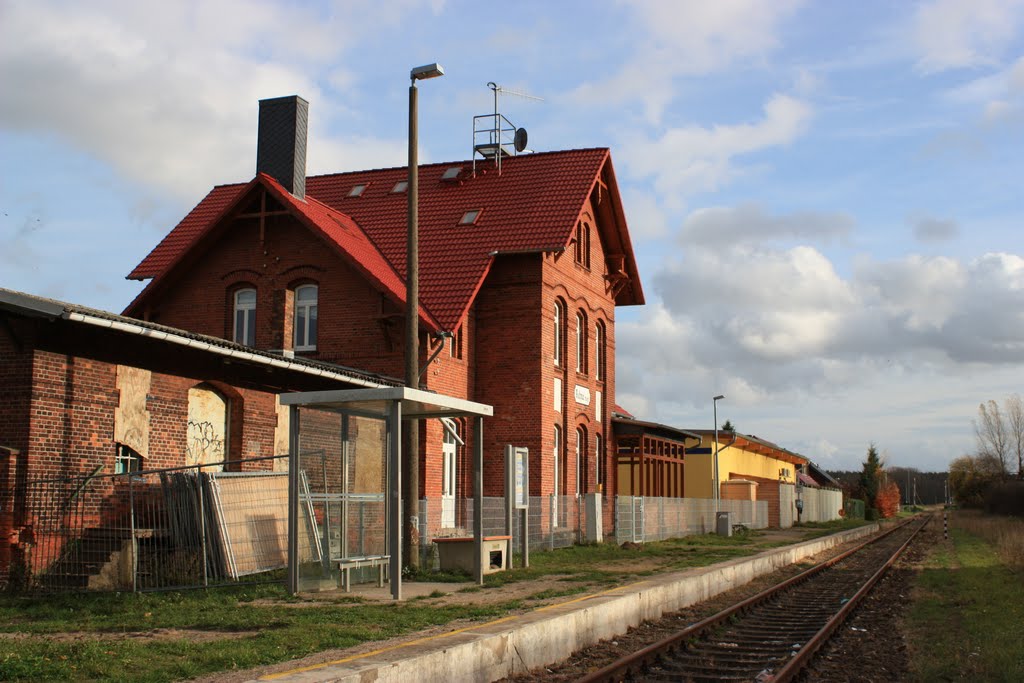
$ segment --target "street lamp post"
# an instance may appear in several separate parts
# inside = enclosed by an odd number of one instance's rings
[[[414,68],[410,71],[409,108],[408,166],[407,294],[405,364],[406,386],[419,389],[418,300],[419,283],[418,252],[418,96],[417,81],[441,76],[445,73],[442,66],[435,63]],[[407,454],[404,463],[404,508],[408,521],[408,528],[403,537],[403,550],[407,566],[418,568],[420,563],[419,550],[418,511],[419,477],[419,453],[418,425],[409,425]]]
[[[720,489],[719,478],[719,442],[717,412],[717,401],[724,399],[724,395],[718,395],[713,397],[714,431],[715,446],[713,466],[713,470],[714,488],[713,497],[715,501],[715,507],[716,517],[719,510]]]

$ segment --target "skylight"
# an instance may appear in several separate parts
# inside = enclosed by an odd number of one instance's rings
[[[456,167],[451,167],[446,170],[442,176],[440,180],[448,181],[456,179],[462,171],[461,165]]]
[[[391,191],[393,193],[399,193],[407,191],[408,185],[408,181],[403,180],[396,182]]]
[[[459,223],[461,225],[470,225],[475,224],[478,218],[482,211],[480,208],[476,210],[470,210],[464,213]]]
[[[363,193],[367,186],[367,184],[358,184],[353,186],[348,195],[348,197],[360,197]]]

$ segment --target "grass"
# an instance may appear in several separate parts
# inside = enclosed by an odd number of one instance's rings
[[[484,587],[471,586],[454,589],[458,594],[491,593],[498,599],[482,604],[444,604],[445,592],[437,589],[423,599],[399,603],[375,602],[348,595],[319,594],[312,598],[288,596],[279,585],[266,585],[172,593],[59,595],[27,598],[0,594],[0,681],[126,679],[149,682],[178,680],[234,669],[244,669],[296,659],[318,651],[343,648],[420,631],[459,620],[488,620],[550,600],[632,582],[655,573],[711,564],[780,545],[762,532],[752,531],[741,536],[721,537],[710,534],[652,543],[629,549],[610,544],[587,545],[531,554],[531,567],[487,575]],[[522,600],[501,599],[501,588],[509,584],[542,579],[558,581],[557,586],[535,592]],[[411,577],[416,580],[457,582],[469,580],[464,574],[423,572]],[[820,534],[846,527],[835,523],[821,528]]]
[[[996,681],[1024,680],[1024,638],[1021,634],[1021,625],[1024,621],[1024,591],[1020,590],[1022,575],[1003,560],[996,546],[977,531],[989,527],[989,522],[974,520],[957,512],[951,530],[951,542],[935,546],[917,580],[907,626],[911,657],[911,667],[916,681],[934,681],[958,679]]]
[[[955,526],[987,540],[992,544],[1003,563],[1017,571],[1024,571],[1024,519],[983,514],[977,511],[962,510],[953,514],[951,523]]]
[[[147,681],[168,681],[238,668],[247,668],[283,661],[327,649],[351,647],[363,642],[380,640],[460,619],[489,619],[509,613],[523,605],[517,600],[488,605],[436,606],[412,601],[400,604],[341,601],[309,607],[285,595],[282,589],[270,586],[255,590],[221,589],[183,593],[61,596],[38,598],[0,597],[0,632],[24,634],[31,637],[0,638],[0,680],[79,680],[112,679]],[[128,633],[143,634],[159,629],[190,630],[176,638],[123,637]],[[210,634],[205,638],[192,634],[197,631]]]

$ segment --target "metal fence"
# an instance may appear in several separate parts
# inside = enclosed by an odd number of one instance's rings
[[[617,543],[632,542],[639,543],[713,532],[715,528],[716,512],[716,501],[712,499],[617,496],[615,503],[615,539]],[[768,528],[768,503],[763,501],[719,500],[718,511],[732,512],[732,523],[755,529]]]
[[[5,512],[20,521],[18,542],[6,572],[0,572],[0,585],[31,591],[101,590],[116,591],[151,591],[283,580],[287,563],[288,493],[287,455],[229,463],[241,471],[223,472],[217,464],[115,474],[99,474],[25,482],[24,488],[0,501],[12,507]],[[333,456],[316,449],[300,453],[299,559],[316,581],[336,581],[334,559],[385,553],[385,500],[378,484],[381,472],[356,470],[354,465],[332,466]],[[527,537],[530,551],[551,550],[594,541],[587,533],[600,525],[604,505],[611,506],[615,542],[645,542],[715,531],[715,500],[619,496],[608,502],[597,496],[542,496],[529,498]],[[472,535],[474,500],[430,498],[419,501],[421,565],[427,569],[439,567],[434,538]],[[767,502],[720,500],[719,510],[732,512],[732,523],[758,529],[768,527]],[[483,498],[483,528],[485,536],[502,536],[509,532],[505,497]],[[804,489],[805,519],[838,515],[841,493],[828,491],[811,498]],[[511,522],[511,552],[522,548],[522,511],[515,510]],[[353,579],[372,579],[372,572]]]
[[[530,551],[552,550],[592,541],[586,534],[589,514],[601,514],[600,509],[589,511],[582,496],[534,496],[529,498],[528,517],[528,542]],[[474,499],[441,500],[437,499],[420,500],[421,565],[427,568],[438,568],[435,538],[458,537],[472,537]],[[507,504],[504,497],[484,497],[483,502],[483,531],[485,536],[507,535]],[[511,549],[516,553],[522,546],[522,511],[515,510],[511,522]]]
[[[136,591],[163,590],[279,579],[287,560],[287,473],[274,463],[288,456],[276,456],[229,463],[247,471],[224,472],[222,463],[102,475],[98,469],[87,475],[27,481],[21,489],[4,498],[11,518],[18,520],[18,539],[0,583],[15,590],[54,592],[76,590]]]

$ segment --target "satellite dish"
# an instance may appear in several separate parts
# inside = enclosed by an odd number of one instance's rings
[[[514,147],[517,152],[523,152],[526,148],[528,139],[527,130],[524,128],[517,128],[514,135]]]

